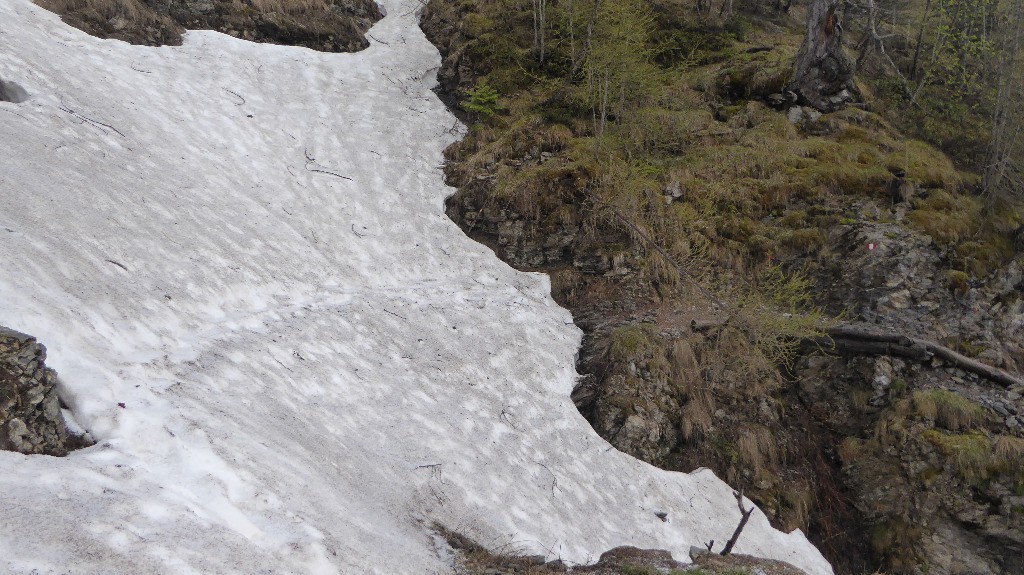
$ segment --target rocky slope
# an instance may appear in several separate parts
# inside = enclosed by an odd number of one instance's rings
[[[911,359],[832,347],[826,342],[805,346],[790,369],[748,368],[727,360],[748,350],[742,342],[725,341],[714,326],[726,315],[720,306],[694,292],[680,299],[644,271],[651,249],[622,226],[595,221],[563,145],[540,138],[512,137],[499,158],[480,160],[488,127],[447,150],[449,182],[460,190],[448,203],[448,216],[515,268],[550,272],[553,294],[585,332],[574,401],[598,432],[619,449],[663,468],[688,471],[704,465],[753,496],[780,529],[804,528],[842,574],[902,573],[1010,575],[1021,571],[1024,477],[1021,388],[1007,388],[930,356]],[[944,215],[956,212],[955,203],[929,183],[904,184],[898,173],[864,199],[856,189],[838,189],[828,205],[798,202],[759,223],[768,226],[810,221],[805,240],[771,253],[787,270],[802,270],[813,282],[814,302],[847,323],[884,332],[925,338],[1012,373],[1020,374],[1024,325],[1020,259],[974,275],[961,270],[987,269],[969,252],[948,249],[942,225],[922,233],[907,214],[923,204],[941,204]],[[435,0],[425,16],[424,28],[445,57],[439,73],[442,97],[455,106],[494,64],[478,53],[476,16]],[[838,115],[788,114],[802,134],[835,134]],[[538,185],[515,177],[540,167],[565,175]],[[714,114],[752,117],[750,110],[764,105],[754,102],[729,108],[713,102]],[[669,205],[685,200],[685,191],[669,185],[660,193]],[[882,130],[869,120],[858,130]]]
[[[131,43],[149,45],[180,44],[183,29],[215,30],[250,41],[301,46],[325,52],[350,52],[360,50],[369,45],[363,34],[382,16],[375,0],[315,0],[311,1],[277,0],[123,0],[114,3],[95,0],[38,0],[38,4],[62,16],[65,22],[94,36],[124,40]]]

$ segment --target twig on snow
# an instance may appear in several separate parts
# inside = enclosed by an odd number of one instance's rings
[[[236,97],[240,99],[242,101],[239,103],[234,104],[238,106],[244,105],[246,103],[246,99],[242,96],[235,92],[231,90],[226,88],[221,88],[223,89],[227,92]]]
[[[544,463],[537,463],[546,470],[552,477],[552,482],[550,487],[551,491],[552,497],[555,497],[555,489],[558,488],[557,481],[557,477]]]
[[[62,105],[58,108],[74,116],[87,123],[99,128],[106,133],[105,128],[113,131],[123,138],[126,138],[125,134],[116,128],[108,124],[94,120],[79,113],[71,109],[62,101]]]
[[[106,259],[105,261],[114,265],[118,267],[127,272],[129,271],[127,267],[121,263],[111,259]]]
[[[421,8],[425,8],[427,4],[427,0],[418,0],[418,6],[401,15],[404,17],[410,15],[414,13]]]
[[[29,120],[29,118],[19,113],[12,110],[8,110],[0,107],[0,111],[6,112],[20,117],[26,120]]]
[[[352,181],[352,178],[328,169],[318,163],[314,157],[312,157],[308,150],[304,150],[304,154],[307,161],[305,167],[309,171],[330,175],[347,180]]]

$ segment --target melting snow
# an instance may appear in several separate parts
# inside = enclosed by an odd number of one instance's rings
[[[26,102],[0,102],[0,323],[39,337],[62,378],[65,402],[99,443],[63,459],[0,452],[0,571],[16,573],[442,573],[448,568],[428,529],[435,520],[491,545],[511,545],[581,563],[618,544],[667,548],[683,559],[689,546],[728,538],[740,517],[729,487],[709,472],[669,474],[617,452],[595,434],[569,401],[579,334],[567,312],[552,303],[546,276],[515,272],[467,237],[443,214],[442,150],[462,129],[430,91],[440,57],[418,29],[416,0],[389,0],[371,47],[359,54],[322,54],[299,48],[252,44],[212,32],[189,32],[182,47],[148,48],[90,38],[25,0],[0,0],[0,77],[25,89]],[[777,533],[757,512],[736,550],[789,561],[817,575],[832,570],[801,533]]]

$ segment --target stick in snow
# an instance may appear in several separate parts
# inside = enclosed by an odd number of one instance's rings
[[[756,508],[752,506],[749,510],[744,508],[743,503],[743,496],[741,492],[733,492],[742,515],[740,522],[737,527],[732,536],[727,542],[720,554],[725,557],[730,554],[748,520],[753,512]]]

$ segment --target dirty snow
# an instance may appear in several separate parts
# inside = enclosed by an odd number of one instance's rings
[[[0,572],[45,574],[156,573],[445,573],[451,558],[437,550],[428,526],[437,521],[485,542],[585,563],[616,544],[669,548],[681,559],[690,545],[728,538],[740,517],[730,488],[709,472],[665,473],[615,451],[594,433],[569,400],[580,333],[550,298],[546,276],[512,271],[445,217],[441,151],[462,129],[430,91],[440,58],[418,29],[416,0],[389,0],[370,49],[358,54],[324,54],[298,48],[251,44],[212,32],[189,32],[182,47],[147,48],[90,38],[25,0],[0,0],[0,79],[22,86],[30,98],[19,104],[0,101],[0,323],[39,337],[62,378],[62,395],[77,420],[99,443],[63,459],[0,452]],[[817,575],[832,570],[802,534],[774,532],[757,512],[736,550],[789,561]]]

